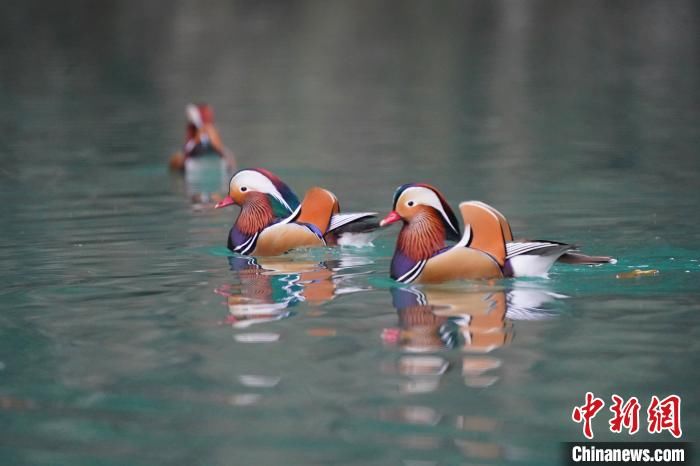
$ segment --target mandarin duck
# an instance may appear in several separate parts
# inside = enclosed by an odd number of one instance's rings
[[[462,279],[480,279],[529,276],[545,276],[555,261],[583,264],[595,264],[615,262],[613,258],[602,256],[589,256],[579,253],[576,246],[553,241],[514,240],[510,226],[504,215],[494,208],[482,202],[477,201],[463,202],[459,206],[466,230],[461,236],[457,218],[441,193],[434,186],[414,183],[400,186],[394,194],[392,211],[380,222],[380,226],[385,226],[399,221],[403,222],[391,264],[391,277],[402,283],[437,283]],[[446,246],[446,240],[458,241],[452,246]]]
[[[235,170],[235,158],[232,152],[224,146],[214,123],[214,116],[212,106],[205,104],[190,104],[186,106],[185,112],[187,121],[185,143],[181,152],[175,153],[170,160],[170,168],[174,170],[185,171],[196,166],[197,159],[211,155],[218,156],[227,170]]]
[[[341,234],[352,232],[364,232],[376,229],[377,223],[371,221],[377,213],[371,212],[341,214],[336,196],[329,191],[318,187],[309,189],[301,203],[288,185],[281,181],[279,177],[265,169],[258,168],[240,170],[230,179],[228,196],[215,205],[216,209],[236,204],[242,208],[228,236],[228,248],[234,252],[244,255],[263,256],[271,256],[283,254],[294,248],[323,246],[335,244]]]
[[[214,116],[211,106],[204,104],[188,104],[186,108],[186,117],[187,121],[185,142],[182,151],[175,153],[170,160],[170,169],[184,173],[188,190],[194,199],[213,197],[222,189],[235,169],[236,162],[233,153],[224,146],[214,123]]]

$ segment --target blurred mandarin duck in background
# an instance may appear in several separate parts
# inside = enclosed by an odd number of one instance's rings
[[[439,191],[430,185],[413,183],[400,186],[394,194],[393,209],[380,223],[382,227],[399,221],[403,222],[391,264],[391,277],[402,283],[437,283],[462,279],[481,279],[529,276],[544,276],[556,261],[583,264],[615,263],[613,258],[602,256],[588,256],[577,252],[577,246],[551,241],[514,240],[510,226],[505,217],[493,207],[478,201],[463,202],[459,206],[465,227],[464,235],[460,235],[459,225],[456,216]],[[454,246],[446,246],[446,240],[458,241]]]
[[[371,221],[377,214],[370,212],[341,214],[338,201],[335,195],[329,191],[318,187],[309,189],[301,203],[291,189],[274,174],[267,170],[258,168],[241,170],[232,177],[229,184],[229,194],[214,207],[221,208],[236,204],[242,208],[228,236],[228,248],[237,253],[245,255],[264,256],[280,255],[294,248],[323,246],[336,244],[340,235],[348,233],[363,233],[376,229],[378,223]]]
[[[224,163],[226,169],[231,171],[235,170],[235,158],[232,152],[224,146],[214,123],[213,109],[207,104],[190,104],[185,107],[187,120],[185,144],[182,151],[174,154],[170,160],[170,168],[174,170],[187,171],[198,158],[216,154]]]
[[[214,124],[214,115],[211,106],[204,104],[190,104],[186,106],[187,121],[185,142],[182,151],[176,153],[171,157],[169,165],[172,170],[184,173],[189,193],[197,200],[206,200],[210,197],[222,198],[217,193],[223,190],[230,176],[235,170],[236,162],[232,151],[225,147]]]

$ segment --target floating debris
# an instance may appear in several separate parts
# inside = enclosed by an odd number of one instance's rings
[[[11,396],[4,395],[0,395],[0,410],[23,410],[36,408],[36,404],[32,400],[26,399],[15,398]]]
[[[311,336],[318,337],[333,337],[337,335],[337,331],[332,328],[311,328],[307,330],[307,334]]]
[[[244,343],[269,343],[276,342],[280,339],[280,335],[275,333],[245,333],[243,334],[238,334],[234,335],[234,339],[239,342]]]
[[[630,279],[648,276],[656,276],[660,274],[659,270],[655,269],[644,270],[638,269],[628,272],[618,273],[616,276],[617,279]]]
[[[280,382],[281,378],[277,376],[246,375],[240,375],[238,378],[241,384],[249,387],[260,388],[268,388],[276,386]]]

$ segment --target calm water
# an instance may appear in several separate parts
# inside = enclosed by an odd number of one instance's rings
[[[249,2],[121,2],[25,3],[4,8],[0,26],[0,197],[0,463],[68,465],[235,464],[557,464],[560,441],[582,440],[581,427],[570,420],[571,410],[589,390],[608,401],[612,393],[640,398],[644,410],[651,395],[681,394],[684,438],[698,438],[700,225],[698,221],[700,158],[700,10],[695,2],[552,2],[453,3]],[[406,290],[394,288],[387,275],[396,229],[383,232],[372,247],[302,252],[257,264],[230,257],[224,243],[234,212],[193,209],[183,180],[167,172],[166,159],[183,141],[184,105],[193,100],[213,103],[224,142],[236,152],[241,166],[267,166],[300,192],[317,183],[334,190],[345,210],[388,211],[395,186],[410,181],[429,181],[442,189],[453,205],[464,199],[485,199],[510,216],[516,235],[570,241],[592,253],[618,256],[619,264],[596,268],[556,266],[548,278]],[[593,422],[596,440],[625,439],[607,432],[608,406]],[[658,276],[621,280],[615,275],[635,268],[660,270]],[[669,433],[652,436],[644,432],[633,439],[671,440]]]

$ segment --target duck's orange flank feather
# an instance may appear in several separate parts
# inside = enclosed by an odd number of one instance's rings
[[[477,249],[460,247],[451,249],[435,256],[428,260],[421,274],[416,281],[418,283],[442,283],[456,280],[500,278],[503,276],[501,269],[495,259],[488,254]]]
[[[259,237],[255,248],[251,255],[260,256],[274,256],[283,254],[294,248],[319,246],[323,245],[323,240],[319,238],[315,233],[305,226],[294,223],[288,223],[286,224],[275,224],[263,230]]]

